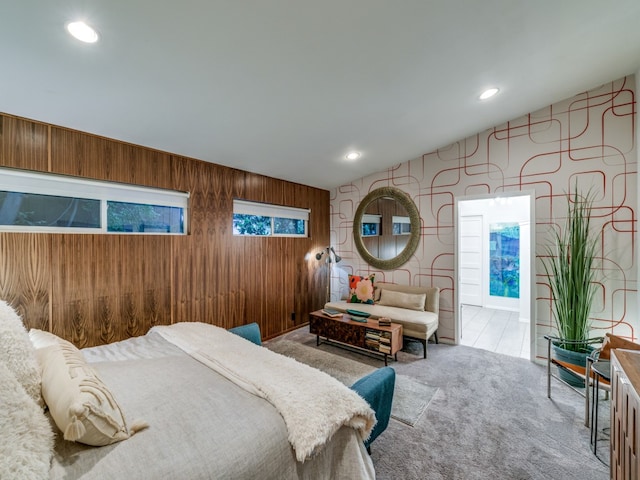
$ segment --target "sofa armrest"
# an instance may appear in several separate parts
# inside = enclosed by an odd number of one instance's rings
[[[439,316],[439,293],[440,289],[437,287],[432,287],[427,290],[426,306],[426,310],[434,313]]]

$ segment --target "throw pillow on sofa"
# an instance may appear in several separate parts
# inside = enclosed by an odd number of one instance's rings
[[[424,311],[426,297],[426,293],[418,294],[414,294],[382,289],[380,294],[380,298],[378,302],[380,305],[396,307],[419,311]]]
[[[374,291],[375,273],[368,276],[349,275],[349,296],[347,300],[348,303],[357,303],[374,304]]]

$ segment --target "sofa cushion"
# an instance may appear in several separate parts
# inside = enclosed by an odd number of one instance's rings
[[[382,317],[389,317],[393,323],[397,323],[403,325],[403,335],[427,340],[438,328],[438,315],[432,312],[424,311],[419,311],[396,307],[379,305],[362,304],[358,306],[358,310],[371,314],[371,319],[376,319]],[[330,302],[325,305],[325,308],[331,308],[344,312],[351,307],[351,304],[346,302]]]
[[[374,304],[374,291],[375,273],[368,276],[349,275],[349,296],[347,300],[350,303]]]
[[[390,290],[382,290],[380,296],[379,305],[391,306],[419,311],[424,311],[426,298],[426,293],[418,294],[407,293]]]

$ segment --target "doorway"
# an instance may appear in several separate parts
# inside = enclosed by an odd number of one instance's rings
[[[534,193],[515,192],[511,194],[457,198],[455,202],[456,220],[456,252],[455,271],[457,299],[456,306],[456,343],[532,359],[535,323],[531,321],[533,317],[535,281],[532,275],[535,258],[534,239]]]

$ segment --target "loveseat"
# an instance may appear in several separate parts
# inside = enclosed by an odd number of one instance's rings
[[[380,282],[375,284],[372,304],[366,303],[352,303],[345,300],[326,303],[324,307],[344,312],[349,309],[369,313],[372,319],[377,319],[381,317],[389,317],[393,323],[397,323],[403,325],[403,336],[408,339],[420,341],[424,347],[423,356],[427,359],[427,342],[433,335],[435,343],[438,343],[437,331],[439,322],[439,287],[422,287]]]

